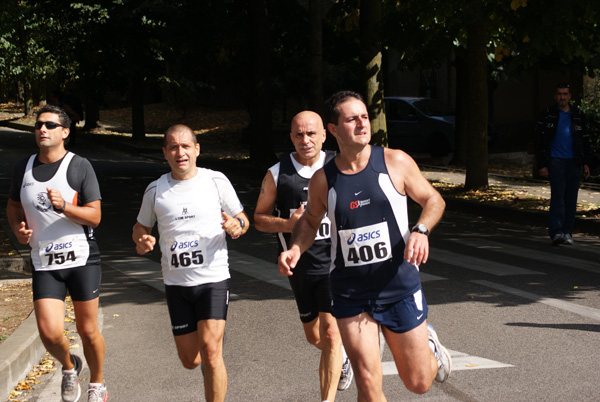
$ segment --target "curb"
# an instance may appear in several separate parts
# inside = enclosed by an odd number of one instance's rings
[[[15,385],[29,372],[34,364],[37,364],[45,352],[45,348],[43,345],[38,332],[35,314],[32,312],[7,340],[0,345],[0,397],[4,400],[10,395],[10,391],[14,389]]]
[[[459,212],[468,211],[469,214],[482,216],[488,219],[507,222],[519,222],[524,225],[529,225],[538,226],[546,228],[549,220],[548,212],[539,212],[522,210],[505,207],[491,205],[467,200],[445,197],[446,207],[446,211]],[[575,217],[575,231],[593,235],[600,236],[600,219],[589,218]]]

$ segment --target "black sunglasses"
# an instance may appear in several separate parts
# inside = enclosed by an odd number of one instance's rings
[[[47,129],[52,130],[57,128],[58,127],[64,127],[64,126],[58,123],[50,121],[46,122],[40,121],[36,121],[34,126],[36,130],[37,129],[41,129],[43,127],[42,126],[46,125]]]

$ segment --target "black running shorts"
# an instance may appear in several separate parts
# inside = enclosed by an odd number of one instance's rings
[[[88,301],[99,297],[101,278],[101,264],[91,264],[78,267],[46,271],[33,271],[32,278],[33,297],[34,301],[39,299],[48,298],[65,300],[68,291],[73,301]]]
[[[300,316],[300,320],[304,323],[308,323],[317,318],[320,312],[331,313],[331,295],[329,278],[329,274],[313,275],[295,274],[289,277],[289,281],[295,297]]]
[[[220,282],[204,284],[190,287],[165,285],[165,291],[172,327],[173,335],[184,335],[196,331],[198,321],[210,319],[226,320],[229,298],[230,280]]]

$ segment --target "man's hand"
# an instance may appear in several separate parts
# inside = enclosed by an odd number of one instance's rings
[[[549,177],[549,175],[548,168],[546,167],[539,169],[539,174],[540,176],[545,178]]]
[[[146,254],[147,253],[153,251],[154,247],[156,243],[156,239],[154,236],[147,234],[143,234],[141,237],[136,240],[136,252],[140,255]]]
[[[590,169],[588,165],[584,165],[584,179],[588,179],[590,175]]]
[[[62,210],[66,207],[66,202],[63,198],[59,190],[58,190],[47,188],[48,198],[51,203],[55,209]]]
[[[278,261],[279,273],[284,276],[292,276],[293,274],[292,269],[294,269],[301,255],[299,248],[296,246],[292,246],[290,249],[283,252],[279,255]]]
[[[16,234],[18,241],[22,244],[28,244],[32,235],[32,230],[27,228],[27,227],[26,223],[22,221],[18,230]]]
[[[291,233],[296,223],[301,217],[304,212],[305,206],[304,208],[304,204],[300,204],[302,205],[289,217],[287,221],[289,230],[287,232]]]
[[[413,232],[410,236],[405,248],[404,259],[412,265],[419,265],[422,263],[426,263],[428,258],[429,250],[428,236],[424,234]]]
[[[226,233],[230,235],[232,239],[236,239],[240,237],[243,233],[241,222],[235,217],[229,216],[226,212],[222,212],[222,218],[225,220],[222,222],[222,226]]]

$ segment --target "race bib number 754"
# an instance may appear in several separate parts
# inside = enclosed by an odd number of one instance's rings
[[[344,259],[345,267],[365,265],[385,261],[392,258],[392,250],[387,222],[383,222],[355,229],[339,230],[340,240],[340,244]]]

